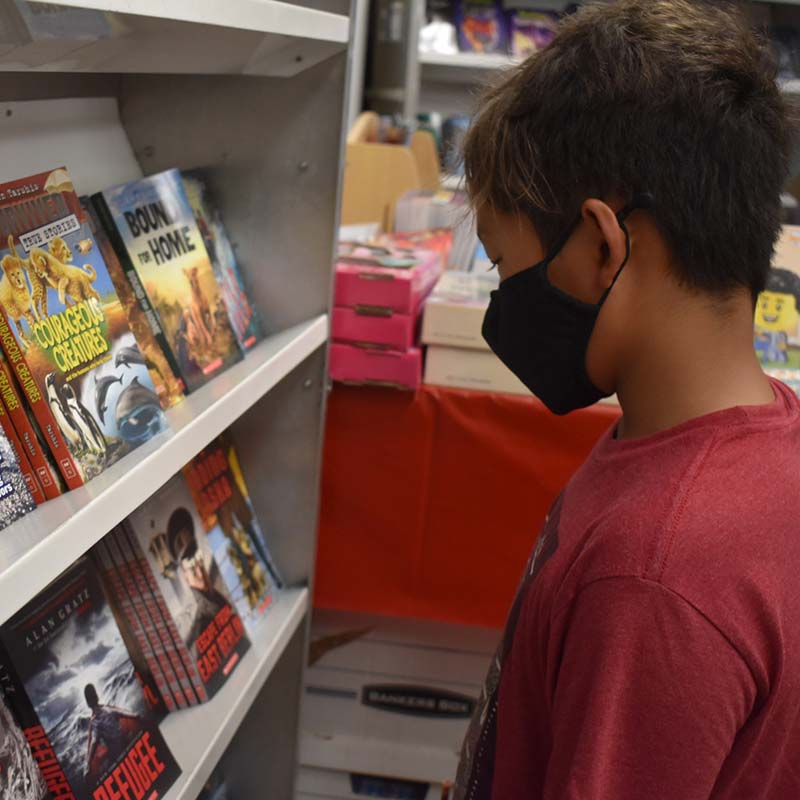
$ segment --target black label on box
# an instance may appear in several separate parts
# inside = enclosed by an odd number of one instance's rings
[[[475,700],[467,696],[433,688],[396,685],[373,685],[362,688],[362,704],[390,712],[427,717],[450,718],[471,718],[475,707]]]

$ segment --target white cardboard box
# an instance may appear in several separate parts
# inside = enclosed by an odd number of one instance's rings
[[[499,286],[497,273],[485,273],[450,271],[443,274],[426,302],[423,316],[422,339],[423,344],[468,348],[490,351],[481,333],[484,316],[489,303],[490,293]]]
[[[520,380],[490,351],[485,351],[435,346],[430,346],[427,350],[424,377],[425,384],[492,392],[511,393],[531,396],[530,392]]]
[[[309,667],[306,671],[300,761],[305,766],[438,783],[453,779],[463,739],[490,663],[500,639],[500,631],[468,626],[318,610],[313,616]]]
[[[336,770],[332,770],[301,766],[298,773],[296,800],[362,800],[366,797],[405,800],[441,800],[441,786],[422,781],[388,778]]]

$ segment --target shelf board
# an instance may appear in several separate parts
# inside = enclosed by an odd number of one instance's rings
[[[166,413],[172,428],[143,445],[84,486],[46,503],[0,533],[0,622],[5,621],[61,572],[143,502],[198,452],[229,426],[307,357],[327,340],[327,315],[321,316],[269,337],[250,352],[246,358],[186,398]]]
[[[170,714],[161,725],[161,730],[183,773],[177,782],[164,797],[164,800],[194,800],[212,772],[260,690],[307,612],[309,605],[307,589],[290,589],[281,592],[274,606],[251,634],[252,646],[222,690],[206,704]]]
[[[493,70],[507,68],[519,64],[520,60],[504,54],[489,54],[460,52],[453,54],[446,55],[434,53],[420,53],[419,60],[422,65],[431,66],[451,67],[465,69]]]
[[[349,17],[273,0],[83,0],[52,0],[36,18],[35,27],[29,27],[23,15],[16,14],[12,0],[0,0],[0,20],[8,31],[15,31],[0,49],[0,71],[58,71],[116,73],[160,73],[292,75],[346,48],[349,36]],[[31,7],[42,5],[31,1]]]

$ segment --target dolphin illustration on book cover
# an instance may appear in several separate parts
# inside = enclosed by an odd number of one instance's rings
[[[242,357],[223,297],[178,171],[174,169],[103,191],[91,198],[126,271],[144,312],[156,317],[150,325],[162,338],[164,352],[171,357],[176,372],[184,381],[187,391],[191,392]]]
[[[70,489],[91,478],[168,426],[142,355],[128,368],[118,367],[118,353],[138,348],[126,316],[66,169],[59,168],[0,186],[0,305],[4,313],[0,319],[0,342]]]

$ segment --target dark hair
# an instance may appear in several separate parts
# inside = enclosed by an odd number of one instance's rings
[[[621,0],[613,5],[589,5],[563,21],[554,42],[508,74],[499,85],[486,91],[463,145],[467,185],[474,207],[488,204],[503,212],[521,212],[531,219],[546,248],[552,247],[589,196],[627,202],[640,193],[651,193],[656,200],[651,212],[671,251],[676,276],[688,287],[724,294],[745,286],[756,296],[764,287],[781,218],[780,194],[787,174],[791,132],[786,104],[777,85],[775,68],[769,53],[734,7],[681,0]]]
[[[96,689],[92,683],[88,683],[84,689],[84,693],[85,699],[90,708],[95,708],[99,704],[99,700]]]
[[[769,271],[766,285],[766,289],[772,292],[790,295],[794,298],[796,310],[800,313],[800,276],[791,271],[780,268],[774,268]]]
[[[185,507],[180,507],[173,511],[168,521],[167,530],[167,545],[172,557],[178,561],[188,557],[192,557],[197,551],[197,543],[194,532],[194,522],[190,513]],[[178,534],[185,530],[189,535],[188,541],[178,542]]]

